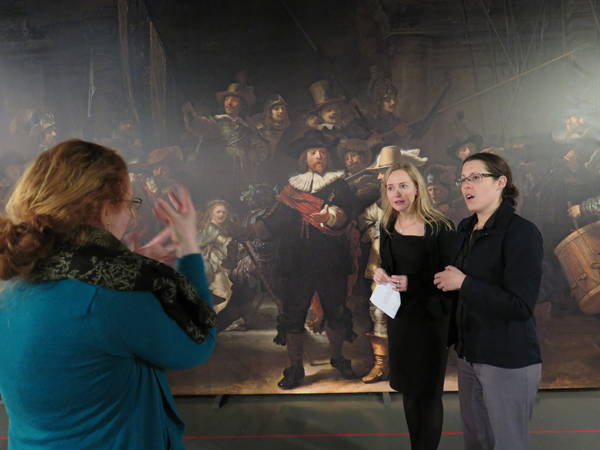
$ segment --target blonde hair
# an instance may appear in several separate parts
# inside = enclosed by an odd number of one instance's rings
[[[70,140],[59,144],[37,156],[18,182],[6,208],[7,217],[0,217],[0,279],[5,280],[17,277],[27,280],[37,261],[49,253],[57,240],[63,240],[76,244],[82,244],[89,235],[92,223],[99,222],[102,209],[105,203],[118,208],[125,200],[129,182],[126,163],[116,151],[91,143],[78,140]]]
[[[200,223],[199,224],[199,228],[205,231],[209,229],[210,224],[212,221],[212,214],[215,208],[219,206],[224,206],[227,211],[227,216],[229,216],[230,205],[227,201],[220,199],[215,200],[211,201],[207,204],[205,212],[202,214]]]
[[[412,206],[418,221],[426,224],[430,224],[436,227],[442,224],[451,229],[452,225],[449,219],[436,209],[432,201],[427,192],[427,186],[425,180],[422,175],[413,164],[406,162],[394,164],[388,168],[382,181],[381,187],[382,205],[383,213],[381,221],[381,229],[390,234],[389,227],[398,217],[398,212],[394,210],[387,197],[387,183],[391,174],[396,171],[401,170],[407,173],[417,188],[417,194],[414,202]]]

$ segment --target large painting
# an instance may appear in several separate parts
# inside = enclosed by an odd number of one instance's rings
[[[86,102],[39,92],[44,107],[15,122],[10,145],[4,144],[4,191],[8,195],[15,170],[19,170],[19,142],[27,142],[27,156],[59,139],[78,135],[118,149],[128,159],[134,190],[144,201],[131,230],[144,243],[161,229],[152,214],[152,203],[182,181],[188,185],[198,210],[199,239],[219,320],[217,347],[203,366],[167,374],[175,395],[356,392],[388,392],[386,316],[370,304],[373,271],[378,266],[379,174],[394,161],[415,163],[427,180],[429,194],[439,210],[456,223],[469,214],[455,182],[463,158],[478,151],[497,153],[509,162],[521,194],[517,212],[536,224],[544,236],[544,278],[535,312],[543,357],[542,388],[588,388],[600,386],[600,128],[597,46],[598,28],[594,1],[584,7],[556,0],[537,0],[532,2],[463,0],[441,2],[389,0],[333,0],[326,3],[309,0],[208,1],[119,0],[111,3],[113,21],[94,50],[79,48],[79,91]],[[19,113],[18,102],[5,88],[20,72],[16,69],[4,77],[3,126]],[[302,362],[306,376],[298,386],[279,386],[285,367]],[[455,354],[451,350],[445,389],[457,390]],[[63,83],[67,74],[48,75],[48,62],[41,62],[48,87]],[[310,148],[324,148],[326,152],[310,153]]]

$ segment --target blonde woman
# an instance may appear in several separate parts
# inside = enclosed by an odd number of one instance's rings
[[[443,414],[442,394],[448,354],[448,336],[451,306],[451,297],[437,289],[433,283],[435,274],[449,265],[455,234],[454,225],[435,208],[428,194],[425,181],[417,169],[410,163],[393,164],[387,171],[382,182],[383,215],[380,224],[380,250],[382,265],[375,271],[374,280],[378,284],[391,283],[394,290],[401,293],[402,304],[395,318],[388,318],[390,385],[394,390],[403,393],[403,404],[413,450],[434,450],[438,448],[442,430]]]

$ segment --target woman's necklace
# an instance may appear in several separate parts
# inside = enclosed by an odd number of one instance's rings
[[[414,222],[409,225],[404,227],[402,226],[401,222],[399,222],[400,228],[399,233],[402,234],[404,230],[405,229],[410,227],[416,224],[417,222],[417,220],[414,221],[416,222]]]

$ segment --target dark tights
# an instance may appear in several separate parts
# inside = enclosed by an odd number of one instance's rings
[[[441,397],[430,399],[423,399],[410,397],[404,394],[403,399],[404,410],[408,427],[411,444],[411,450],[437,450],[441,436],[443,421],[443,403]]]

